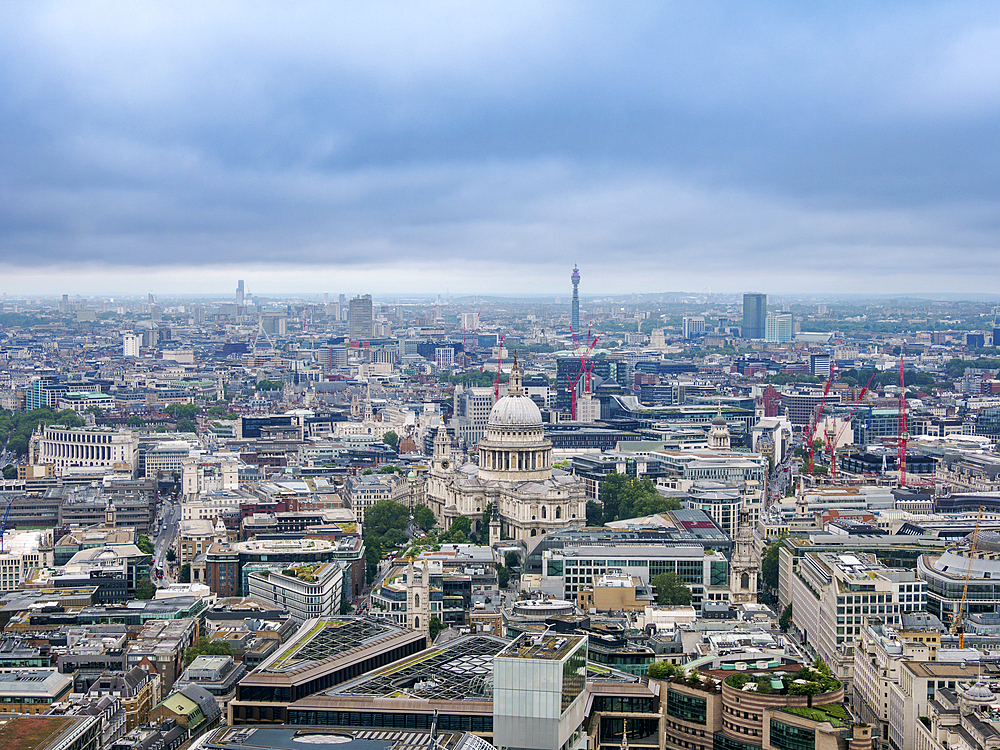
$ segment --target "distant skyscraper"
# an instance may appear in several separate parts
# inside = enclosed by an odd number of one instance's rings
[[[244,280],[239,280],[236,291],[236,303],[238,307],[243,307],[244,303],[244,296],[245,292],[244,285]]]
[[[793,325],[792,314],[782,312],[780,313],[771,313],[766,316],[765,325],[765,341],[769,343],[788,343],[792,341],[793,335]]]
[[[746,339],[763,339],[765,335],[765,322],[767,314],[767,299],[766,294],[756,293],[746,293],[743,297],[742,337]]]
[[[579,292],[580,274],[577,266],[575,264],[571,278],[573,286],[571,316],[571,324],[574,332],[580,332],[579,301]]]
[[[373,307],[371,295],[364,295],[351,299],[349,310],[349,332],[350,340],[355,341],[368,340],[373,337]]]

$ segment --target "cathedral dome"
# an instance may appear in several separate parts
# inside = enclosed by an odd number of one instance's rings
[[[516,426],[539,427],[543,426],[540,410],[532,399],[523,395],[517,396],[505,395],[496,402],[491,411],[488,420],[488,426]]]
[[[507,394],[498,400],[492,408],[488,420],[488,427],[527,427],[542,428],[543,424],[539,408],[532,399],[524,394],[521,385],[521,376],[516,357],[513,365]]]

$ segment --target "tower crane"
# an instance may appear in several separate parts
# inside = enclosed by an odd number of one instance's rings
[[[904,364],[903,355],[901,351],[900,356],[900,389],[898,405],[898,427],[899,431],[897,464],[899,470],[901,487],[906,487],[906,465],[908,438],[908,420],[906,410]]]
[[[969,583],[972,570],[973,556],[976,549],[978,538],[978,532],[984,507],[980,506],[978,510],[977,518],[971,546],[969,552],[969,559],[963,589],[962,595],[957,613],[952,619],[951,635],[957,634],[959,640],[958,645],[959,649],[964,648],[964,616],[963,612],[966,602]]]
[[[8,500],[3,516],[2,521],[0,524],[0,553],[3,553],[3,541],[10,509],[16,498],[12,498]]]
[[[826,383],[821,400],[813,416],[812,422],[809,426],[808,443],[808,455],[809,461],[808,465],[810,474],[814,474],[814,447],[813,443],[820,416],[821,417],[825,404],[827,398],[835,376],[835,372],[833,362],[831,364],[830,376]]]
[[[828,449],[831,457],[830,475],[836,477],[836,450],[843,433],[850,424],[855,413],[860,405],[861,405],[866,394],[877,373],[873,372],[871,376],[862,390],[859,395],[856,403],[849,413],[844,423],[841,427],[833,441],[833,445],[828,445]]]

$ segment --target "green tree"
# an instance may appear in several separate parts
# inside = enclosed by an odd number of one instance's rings
[[[619,519],[619,503],[625,487],[629,481],[627,476],[616,473],[612,473],[603,479],[599,486],[599,499],[604,511],[604,522],[607,523]]]
[[[196,422],[190,419],[179,419],[176,426],[176,431],[179,432],[193,433],[197,432],[198,427]]]
[[[521,562],[519,553],[514,550],[509,550],[505,555],[505,564],[507,568],[515,567],[519,566]]]
[[[192,419],[201,413],[201,408],[195,404],[183,403],[168,404],[163,411],[176,420],[187,419]]]
[[[651,582],[656,589],[657,603],[663,605],[683,606],[691,604],[691,591],[680,577],[675,573],[669,572],[660,574],[653,578]]]
[[[2,473],[4,479],[16,479],[18,475],[18,470],[16,466],[12,465],[4,466]]]
[[[470,519],[464,516],[458,516],[452,523],[446,532],[439,536],[440,543],[446,543],[463,544],[468,542],[471,534],[471,523]]]
[[[403,470],[396,466],[392,465],[386,465],[379,468],[378,474],[382,475],[397,474],[403,474]]]
[[[256,391],[274,391],[281,390],[284,386],[283,382],[278,381],[263,379],[256,384]]]
[[[791,625],[793,614],[791,602],[781,614],[779,618],[779,626],[782,632],[787,632]]]
[[[144,554],[154,554],[154,546],[153,544],[147,535],[144,534],[139,536],[136,545]]]
[[[143,419],[137,415],[131,415],[125,424],[131,428],[141,428],[145,426],[145,423]]]
[[[598,527],[603,525],[604,521],[604,510],[600,504],[593,500],[588,500],[586,506],[586,525]]]
[[[414,520],[419,528],[426,532],[433,528],[436,522],[433,512],[427,506],[419,503],[414,510]]]
[[[193,660],[200,655],[235,656],[231,645],[227,640],[215,639],[210,640],[206,637],[201,637],[198,642],[185,650],[184,655],[184,664],[185,668],[190,665]]]
[[[428,623],[429,631],[429,635],[432,642],[434,641],[440,632],[446,628],[446,626],[436,615],[432,615]]]
[[[782,541],[787,537],[787,533],[783,532],[777,540],[766,548],[762,557],[761,566],[761,574],[764,585],[769,589],[776,591],[778,587],[779,565],[780,550],[782,545]]]
[[[502,565],[497,565],[498,583],[498,587],[502,590],[507,588],[509,584],[510,572],[508,568]]]
[[[102,417],[104,413],[102,409],[98,406],[92,405],[85,410],[85,412],[92,415],[96,418]]]
[[[148,576],[138,582],[136,588],[135,599],[148,600],[154,598],[156,591],[156,586]]]
[[[378,567],[383,553],[382,550],[381,538],[376,539],[366,539],[365,543],[366,547],[365,551],[366,567],[366,579],[369,586],[375,581],[378,574]]]
[[[666,679],[674,677],[677,673],[677,669],[673,663],[666,661],[655,661],[647,667],[647,673],[650,678],[657,679]]]
[[[399,437],[397,433],[393,431],[388,431],[383,437],[383,442],[388,446],[394,451],[398,450],[399,441]]]
[[[383,498],[367,509],[364,516],[365,535],[383,536],[391,529],[396,529],[405,533],[409,520],[409,511],[407,507],[388,498]]]
[[[166,553],[166,560],[169,562],[174,562],[177,558],[176,553],[173,548],[169,548]]]
[[[191,583],[191,567],[190,563],[185,563],[180,569],[178,575],[178,582],[185,583]]]

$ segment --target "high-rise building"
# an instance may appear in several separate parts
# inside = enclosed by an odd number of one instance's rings
[[[767,343],[788,343],[792,341],[793,335],[793,326],[792,315],[789,313],[770,313],[766,316],[765,323],[765,333],[764,338]]]
[[[746,339],[763,339],[765,335],[765,322],[767,311],[767,299],[766,294],[758,293],[746,293],[743,297],[742,337]]]
[[[696,335],[705,333],[705,320],[704,316],[684,316],[682,319],[682,334],[684,339],[693,339]]]
[[[140,348],[139,337],[135,334],[131,332],[125,332],[123,335],[123,357],[136,357],[140,356]]]
[[[236,303],[238,307],[243,307],[244,303],[244,297],[245,293],[244,284],[244,280],[238,280],[238,283],[236,291]]]
[[[354,341],[367,340],[373,338],[373,307],[371,295],[363,295],[351,299],[349,309],[349,332],[350,340]]]
[[[571,316],[571,324],[574,332],[580,332],[579,303],[579,292],[580,274],[577,266],[575,264],[571,278],[573,286]]]

